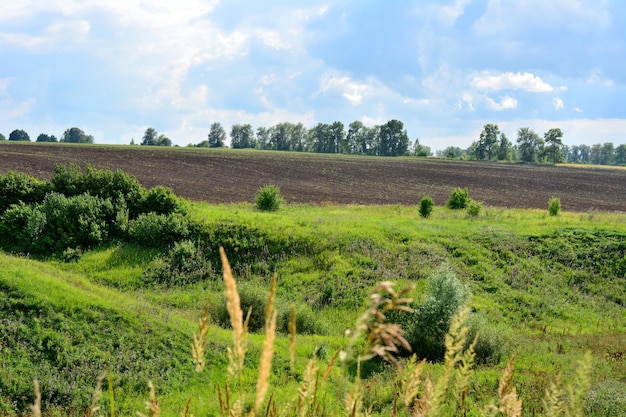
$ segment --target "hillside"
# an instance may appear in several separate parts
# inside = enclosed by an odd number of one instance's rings
[[[2,142],[0,146],[0,175],[10,170],[23,172],[43,179],[50,177],[55,164],[77,163],[83,167],[88,164],[96,168],[121,169],[136,176],[145,187],[163,185],[171,188],[176,194],[193,200],[215,203],[250,202],[261,185],[272,183],[278,185],[288,203],[385,205],[390,204],[416,204],[425,195],[430,195],[438,206],[445,204],[451,190],[456,187],[466,187],[473,198],[482,201],[488,206],[518,208],[546,208],[548,200],[554,195],[561,198],[564,210],[582,212],[591,210],[612,211],[626,211],[626,169],[589,169],[568,166],[530,165],[440,160],[434,159],[369,157],[220,149],[175,148],[27,143]]]

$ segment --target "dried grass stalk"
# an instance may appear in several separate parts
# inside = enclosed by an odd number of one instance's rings
[[[240,302],[240,298],[237,289],[236,282],[232,274],[231,268],[225,253],[223,246],[219,249],[223,267],[223,276],[225,284],[225,294],[227,302],[227,307],[233,332],[233,348],[227,348],[228,359],[229,359],[228,371],[231,376],[238,375],[243,369],[244,359],[247,347],[247,331],[244,322]]]
[[[202,372],[206,365],[205,358],[205,354],[208,343],[207,336],[209,328],[209,324],[208,301],[205,306],[203,314],[199,320],[198,327],[198,333],[193,332],[192,355],[196,372]]]
[[[41,417],[41,397],[42,399],[39,383],[36,379],[33,381],[34,385],[35,395],[35,399],[34,403],[30,407],[33,414],[33,417]]]

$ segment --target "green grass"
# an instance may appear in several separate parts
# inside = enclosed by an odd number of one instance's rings
[[[266,292],[273,271],[278,274],[277,304],[283,310],[293,303],[310,306],[328,331],[325,335],[298,335],[296,367],[300,376],[312,352],[322,347],[325,362],[347,342],[344,330],[352,328],[373,285],[384,280],[418,284],[412,295],[420,300],[426,277],[445,263],[471,288],[474,314],[500,331],[507,341],[505,359],[517,352],[515,383],[528,410],[538,410],[546,387],[556,374],[571,375],[576,361],[588,350],[593,354],[593,382],[616,381],[626,384],[624,359],[626,342],[626,214],[601,212],[548,214],[547,210],[501,209],[486,207],[475,218],[437,205],[428,219],[420,217],[417,206],[334,206],[284,205],[278,212],[259,212],[252,204],[212,205],[193,203],[190,214],[210,231],[225,224],[238,235],[227,243],[238,282]],[[13,370],[3,394],[14,388],[20,410],[32,401],[32,379],[49,372],[53,375],[41,384],[44,393],[68,375],[82,372],[82,387],[57,393],[49,402],[60,407],[85,406],[99,373],[113,368],[120,407],[129,414],[143,410],[148,378],[154,380],[165,415],[178,415],[190,396],[194,415],[219,414],[214,389],[225,381],[226,347],[231,342],[228,330],[211,327],[208,368],[201,375],[194,375],[190,354],[191,335],[207,299],[216,300],[222,296],[221,269],[216,267],[204,282],[169,287],[146,285],[143,273],[155,258],[167,254],[130,245],[115,245],[86,253],[75,263],[41,262],[0,255],[0,366]],[[274,394],[285,399],[297,389],[298,377],[289,375],[289,347],[285,334],[279,334],[273,366],[273,385],[287,390]],[[385,372],[373,374],[366,388],[373,407],[383,415],[389,412],[393,397]],[[470,394],[475,402],[492,395],[504,363],[479,367]],[[244,386],[252,390],[262,337],[253,334]],[[0,413],[13,411],[12,401],[0,400]]]

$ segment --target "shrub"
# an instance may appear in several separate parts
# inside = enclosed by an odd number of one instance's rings
[[[554,196],[549,200],[548,209],[550,216],[554,216],[558,215],[561,208],[561,203],[559,198]]]
[[[469,202],[468,189],[458,187],[453,190],[449,199],[447,202],[447,207],[451,209],[462,209],[466,208]]]
[[[505,332],[501,329],[495,327],[486,323],[485,320],[479,318],[475,315],[471,315],[469,322],[469,329],[467,337],[467,344],[472,343],[477,336],[476,344],[474,348],[476,364],[483,365],[494,365],[499,364],[504,355],[507,347],[505,337]]]
[[[48,192],[52,190],[52,185],[46,181],[41,181],[25,174],[10,171],[0,177],[0,213],[4,212],[13,204],[23,202],[27,204],[36,203],[40,203]]]
[[[129,221],[128,230],[128,235],[130,240],[139,244],[151,247],[160,247],[172,245],[175,242],[184,239],[189,235],[188,222],[186,218],[178,214],[164,215],[151,212],[150,213],[142,214],[135,219]]]
[[[275,211],[279,209],[282,202],[282,198],[279,187],[274,185],[265,185],[259,189],[255,201],[256,208],[262,211]]]
[[[482,207],[482,203],[470,198],[468,203],[467,206],[467,212],[469,216],[475,217],[479,215],[481,211]]]
[[[158,214],[162,214],[166,215],[176,213],[184,213],[180,198],[175,195],[171,189],[161,186],[157,186],[147,191],[144,196],[141,202],[139,211],[143,213],[153,212]]]
[[[237,288],[239,293],[241,309],[243,312],[244,320],[250,310],[250,316],[247,329],[251,332],[256,332],[264,329],[265,323],[265,312],[268,296],[267,291],[259,288],[251,284],[239,282]],[[231,328],[230,317],[226,305],[226,299],[222,296],[219,301],[216,300],[209,303],[209,313],[215,323],[221,327],[226,328]]]
[[[173,247],[166,256],[157,258],[146,270],[144,274],[144,282],[150,284],[154,283],[168,286],[193,283],[206,279],[211,275],[212,270],[210,262],[205,259],[202,249],[197,246],[193,241],[185,240],[184,241],[175,243]]]
[[[449,328],[453,315],[465,304],[469,297],[469,290],[456,276],[452,270],[447,267],[442,267],[428,278],[427,289],[424,301],[420,304],[414,301],[411,306],[414,311],[408,314],[399,313],[390,319],[399,324],[405,329],[405,337],[412,348],[417,357],[435,361],[442,361],[445,350],[445,335]]]
[[[434,202],[432,198],[428,196],[422,198],[419,204],[419,213],[422,217],[427,218],[431,215],[434,206]]]
[[[588,415],[608,417],[623,415],[624,410],[626,410],[626,383],[609,380],[608,381],[600,382],[592,386],[587,392],[585,396],[585,414]]]
[[[296,325],[296,331],[298,334],[321,335],[325,335],[329,333],[328,326],[319,318],[319,314],[316,314],[310,306],[305,304],[296,305],[295,311]],[[287,308],[280,314],[278,327],[281,332],[289,333],[289,329],[288,326],[291,319],[291,309]]]
[[[19,253],[29,253],[33,251],[35,243],[41,238],[41,234],[46,224],[46,216],[37,206],[30,206],[21,202],[14,205],[3,213],[0,219],[0,246],[8,252]]]

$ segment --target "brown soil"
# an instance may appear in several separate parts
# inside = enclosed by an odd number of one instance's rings
[[[366,157],[223,149],[173,148],[28,143],[0,142],[0,172],[19,171],[43,179],[50,179],[55,164],[76,163],[83,167],[88,164],[96,168],[120,169],[133,175],[147,188],[159,185],[168,186],[177,194],[193,200],[215,203],[252,202],[259,187],[271,183],[279,186],[286,201],[292,203],[373,204],[399,204],[416,205],[425,194],[431,196],[438,205],[444,205],[454,187],[466,187],[471,197],[490,206],[525,208],[546,208],[550,196],[559,196],[564,210],[584,212],[593,209],[611,211],[626,211],[626,169],[587,169],[567,166],[533,165],[453,161],[433,159]]]

